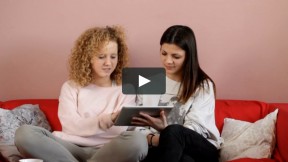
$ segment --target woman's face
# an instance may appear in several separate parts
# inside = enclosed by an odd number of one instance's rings
[[[117,65],[118,61],[118,46],[116,42],[114,41],[109,41],[106,43],[104,43],[103,48],[98,52],[100,53],[94,56],[93,57],[91,61],[92,67],[95,75],[95,79],[106,78],[110,78],[110,76],[115,69]]]
[[[163,64],[166,71],[166,75],[172,79],[179,81],[181,80],[182,70],[183,65],[185,58],[185,51],[178,46],[174,44],[163,43],[160,50],[160,55],[162,63]]]

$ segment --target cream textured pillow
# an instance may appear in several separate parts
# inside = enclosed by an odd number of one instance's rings
[[[42,127],[50,131],[52,129],[51,128],[48,121],[47,120],[45,115],[39,107],[39,105],[25,104],[15,108],[12,110],[0,109],[0,145],[13,145],[14,143],[14,138],[16,129],[22,125],[26,124],[28,125],[32,125]]]
[[[259,159],[260,158],[270,158],[273,152],[275,145],[275,125],[277,118],[278,108],[275,111],[269,114],[264,118],[253,123],[227,118],[224,119],[224,126],[221,135],[224,140],[224,143],[221,148],[220,155],[220,160],[221,162],[237,159],[246,157],[251,158]]]
[[[7,161],[12,162],[18,162],[18,161],[21,157],[21,156],[16,147],[14,143],[15,132],[17,128],[24,124],[37,126],[42,127],[50,131],[51,131],[51,128],[48,121],[47,120],[45,115],[39,107],[39,105],[26,104],[15,108],[13,110],[1,109],[0,107],[0,153]]]

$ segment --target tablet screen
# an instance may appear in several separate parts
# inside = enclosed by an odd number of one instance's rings
[[[153,117],[159,117],[162,110],[164,110],[166,115],[167,116],[173,107],[174,106],[134,106],[130,107],[128,106],[124,106],[120,112],[120,113],[117,118],[114,125],[117,126],[133,126],[131,123],[132,118],[135,117],[140,117],[139,113],[142,112],[147,114]]]

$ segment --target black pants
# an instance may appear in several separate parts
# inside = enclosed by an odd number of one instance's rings
[[[190,129],[186,128],[181,125],[170,125],[161,132],[160,137],[159,146],[150,148],[147,156],[143,162],[218,162],[218,158],[219,154],[217,148],[202,136],[196,132]]]

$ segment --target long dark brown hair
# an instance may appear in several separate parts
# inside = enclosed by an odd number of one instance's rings
[[[175,25],[170,27],[163,33],[163,34],[160,40],[160,44],[161,46],[165,43],[171,44],[175,44],[176,45],[185,51],[185,59],[182,68],[181,84],[178,93],[179,98],[179,102],[183,103],[187,102],[190,97],[196,92],[197,88],[204,90],[204,86],[206,82],[209,87],[208,81],[211,81],[213,83],[214,95],[216,92],[215,84],[214,82],[201,68],[199,64],[197,50],[196,41],[194,33],[192,29],[186,26],[179,25]]]

